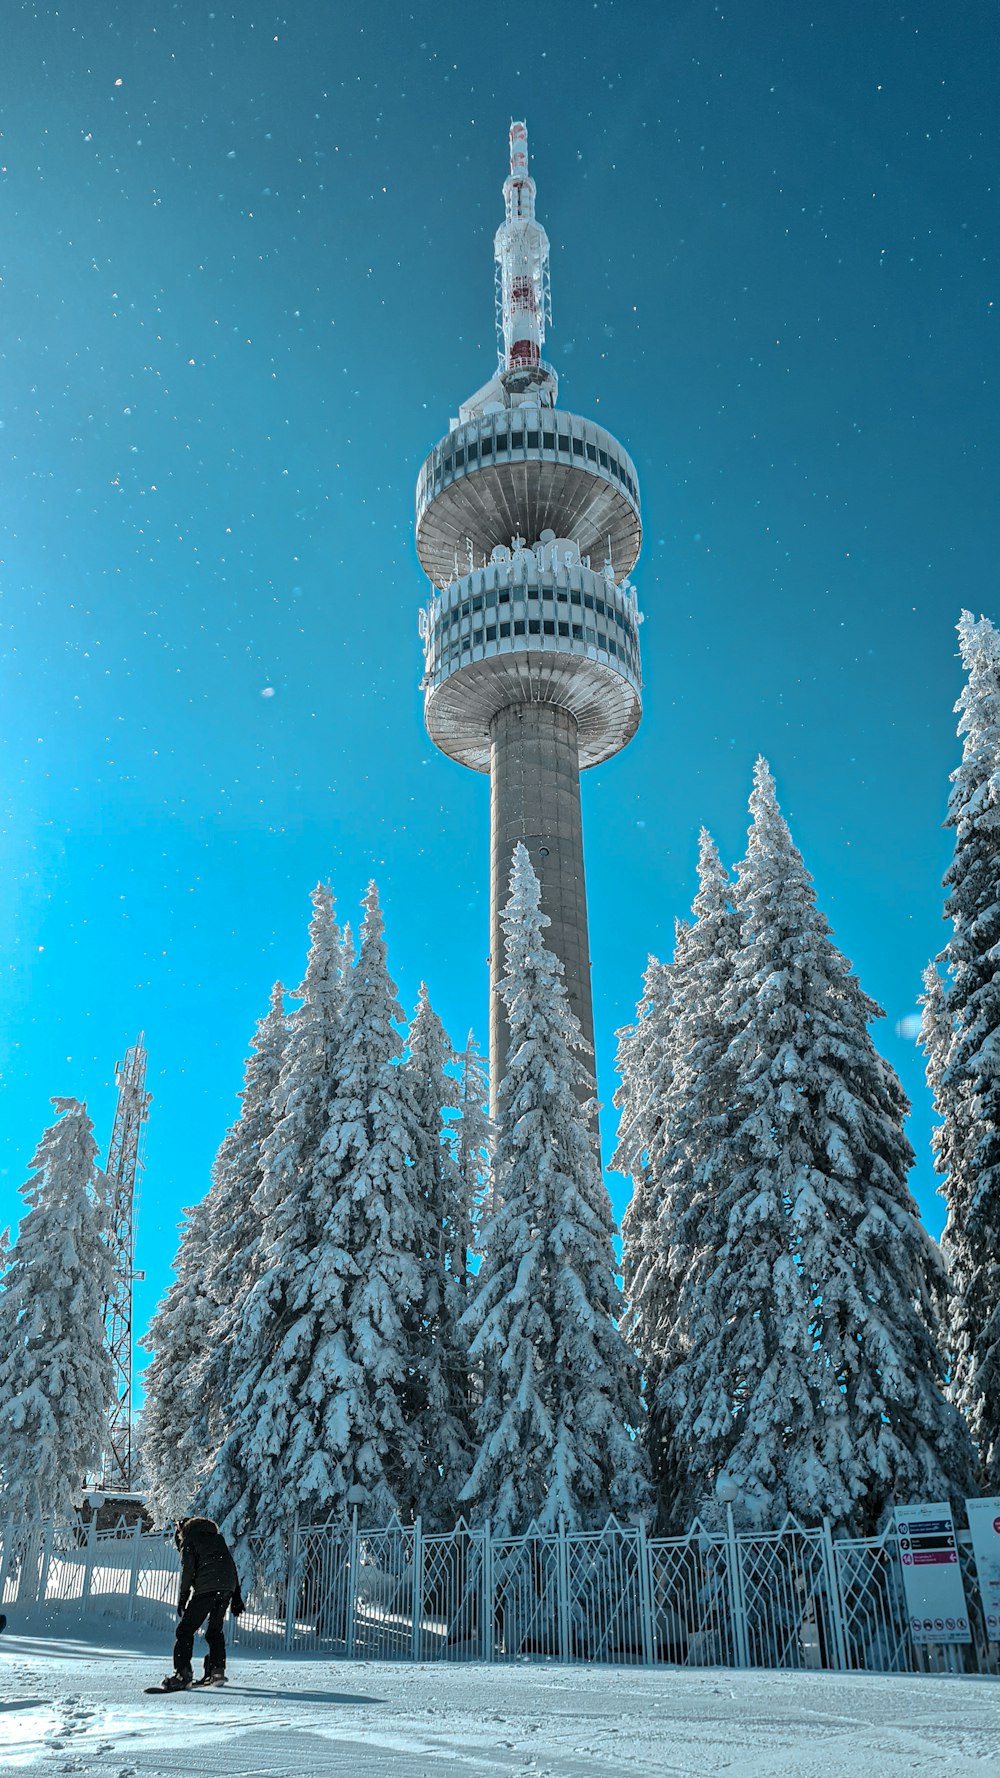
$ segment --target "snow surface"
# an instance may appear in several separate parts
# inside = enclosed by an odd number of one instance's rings
[[[132,1626],[51,1615],[28,1630],[13,1624],[0,1641],[0,1776],[36,1769],[91,1778],[295,1778],[472,1778],[483,1773],[512,1778],[865,1778],[989,1778],[1000,1769],[1000,1685],[995,1681],[961,1677],[903,1677],[535,1665],[420,1665],[251,1657],[233,1650],[227,1689],[160,1698],[142,1693],[169,1668],[160,1636]]]

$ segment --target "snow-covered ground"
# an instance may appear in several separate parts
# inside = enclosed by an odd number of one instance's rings
[[[64,1619],[28,1633],[13,1626],[0,1640],[0,1774],[70,1772],[88,1778],[361,1778],[460,1778],[492,1773],[507,1778],[861,1778],[993,1778],[1000,1770],[1000,1682],[985,1679],[856,1677],[843,1675],[564,1667],[553,1664],[486,1667],[294,1660],[233,1653],[227,1689],[165,1697],[143,1695],[170,1667],[159,1635],[95,1619],[70,1624]]]

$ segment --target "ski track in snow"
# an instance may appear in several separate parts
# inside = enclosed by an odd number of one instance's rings
[[[1000,1685],[994,1680],[662,1669],[648,1670],[527,1665],[411,1665],[273,1658],[233,1651],[228,1688],[161,1698],[142,1693],[169,1669],[161,1638],[143,1629],[94,1620],[40,1631],[36,1622],[31,1633],[6,1633],[0,1646],[0,1778],[25,1772],[77,1774],[79,1778],[477,1778],[825,1778],[993,1778],[1000,1770]]]

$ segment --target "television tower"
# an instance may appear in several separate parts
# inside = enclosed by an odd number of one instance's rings
[[[637,596],[629,581],[641,544],[639,493],[634,464],[603,426],[556,408],[557,374],[540,356],[550,312],[548,237],[535,216],[536,185],[529,173],[526,125],[515,121],[510,128],[510,173],[504,184],[506,215],[495,236],[500,363],[496,374],[466,402],[420,470],[416,494],[416,543],[419,560],[434,589],[420,620],[425,656],[425,721],[431,739],[449,758],[491,777],[490,1064],[493,1101],[505,1066],[507,1036],[503,1005],[494,991],[503,969],[502,914],[514,844],[524,841],[541,884],[542,905],[551,922],[547,941],[563,963],[570,1002],[591,1045],[593,1026],[579,775],[622,750],[635,732],[642,712]]]
[[[133,1479],[132,1423],[132,1361],[133,1283],[145,1275],[134,1270],[137,1188],[142,1166],[143,1133],[151,1096],[144,1090],[147,1057],[141,1032],[136,1044],[127,1050],[124,1061],[115,1069],[118,1097],[106,1171],[110,1209],[109,1246],[114,1264],[114,1287],[105,1307],[106,1340],[114,1368],[114,1396],[108,1420],[102,1480],[103,1490],[131,1492]]]

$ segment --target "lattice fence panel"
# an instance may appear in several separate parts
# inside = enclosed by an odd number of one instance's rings
[[[484,1597],[485,1584],[483,1534],[459,1531],[454,1534],[425,1536],[422,1541],[422,1600],[420,1650],[422,1658],[455,1661],[486,1658],[489,1647],[489,1626],[485,1618],[489,1607]]]
[[[780,1532],[764,1535],[739,1535],[738,1543],[746,1626],[747,1653],[750,1666],[798,1669],[835,1666],[837,1658],[832,1605],[829,1594],[822,1534],[789,1526]]]
[[[294,1646],[298,1649],[312,1649],[333,1655],[346,1655],[351,1611],[351,1541],[348,1533],[328,1528],[318,1528],[297,1532],[294,1542],[293,1583],[294,1598],[292,1606]]]
[[[234,1645],[273,1650],[284,1646],[286,1639],[286,1609],[288,1602],[287,1566],[279,1577],[271,1573],[265,1560],[265,1539],[251,1538],[247,1541],[246,1554],[237,1566],[247,1610],[237,1620],[227,1619],[226,1638],[231,1637]]]
[[[560,1657],[559,1594],[559,1541],[556,1536],[534,1535],[523,1538],[493,1542],[494,1652],[497,1658],[516,1659],[528,1656]]]
[[[850,1669],[887,1673],[912,1672],[919,1666],[909,1632],[903,1587],[894,1540],[840,1540],[833,1545],[840,1597],[847,1662]]]
[[[56,1528],[50,1540],[48,1565],[44,1572],[46,1600],[70,1603],[78,1602],[83,1598],[86,1568],[86,1555],[83,1535],[77,1523],[69,1526]]]
[[[642,1612],[642,1583],[639,1571],[641,1552],[636,1532],[611,1529],[601,1533],[575,1536],[566,1540],[566,1559],[569,1623],[569,1657],[575,1660],[641,1664],[645,1658]]]
[[[42,1564],[44,1544],[44,1528],[39,1526],[6,1525],[4,1529],[0,1559],[0,1604],[8,1605],[36,1600]]]
[[[353,1655],[371,1659],[387,1659],[409,1657],[413,1643],[413,1585],[414,1533],[412,1528],[394,1525],[382,1530],[361,1530],[357,1542],[357,1570],[354,1583]]]
[[[686,1666],[737,1665],[737,1654],[731,1606],[731,1587],[726,1540],[704,1535],[681,1538],[651,1540],[649,1548],[652,1573],[652,1616],[655,1659]]]

